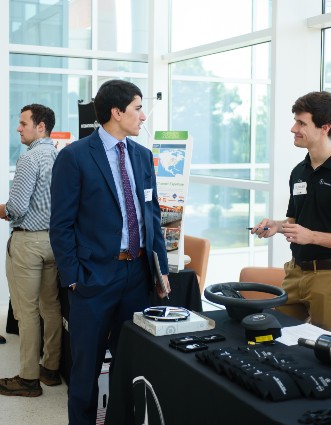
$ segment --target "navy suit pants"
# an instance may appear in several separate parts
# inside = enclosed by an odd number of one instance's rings
[[[96,421],[98,397],[98,380],[107,347],[109,347],[112,355],[114,357],[121,327],[124,321],[132,319],[134,311],[141,311],[150,304],[151,277],[147,262],[147,257],[143,256],[131,261],[119,261],[115,276],[109,284],[101,287],[98,293],[90,297],[82,296],[79,291],[79,281],[74,291],[69,291],[69,301],[70,305],[69,324],[72,364],[70,377],[68,409],[69,417],[69,425],[95,425]]]

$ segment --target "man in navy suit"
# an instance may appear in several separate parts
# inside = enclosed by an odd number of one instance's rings
[[[157,252],[167,291],[163,291],[160,285],[156,285],[157,294],[162,298],[170,291],[166,250],[161,228],[153,158],[151,151],[129,139],[128,135],[137,136],[143,122],[146,118],[142,110],[142,94],[139,88],[130,82],[112,79],[101,86],[94,100],[95,110],[100,127],[89,136],[75,142],[60,151],[53,168],[51,191],[51,207],[50,238],[57,264],[62,286],[68,287],[70,309],[69,326],[72,361],[69,389],[69,425],[95,425],[98,399],[98,379],[108,343],[113,357],[123,321],[132,319],[134,311],[141,311],[150,304],[150,297],[154,284],[153,250]],[[125,166],[129,178],[139,229],[140,248],[134,256],[129,250],[129,233],[127,207],[121,176],[118,142],[124,142]]]

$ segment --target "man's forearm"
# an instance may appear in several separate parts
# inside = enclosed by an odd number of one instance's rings
[[[311,231],[311,244],[322,246],[327,248],[331,248],[331,233],[321,232],[315,231]]]

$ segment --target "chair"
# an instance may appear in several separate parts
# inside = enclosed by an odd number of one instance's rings
[[[191,258],[191,262],[184,267],[195,271],[198,281],[201,295],[203,293],[208,264],[210,249],[210,243],[208,239],[184,235],[184,254],[189,256]]]
[[[277,286],[281,288],[283,280],[285,276],[285,272],[283,268],[271,267],[245,267],[240,271],[239,282],[247,282],[262,283]],[[245,298],[250,299],[262,299],[271,298],[275,295],[260,292],[252,291],[241,291],[241,293]]]

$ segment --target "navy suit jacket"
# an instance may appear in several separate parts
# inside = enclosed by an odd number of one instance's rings
[[[113,175],[101,140],[96,129],[90,136],[74,142],[60,151],[54,164],[52,175],[51,196],[50,240],[54,252],[62,286],[66,286],[77,282],[77,289],[86,295],[93,295],[104,285],[110,285],[116,270],[121,241],[123,221]],[[140,203],[145,225],[145,246],[151,273],[151,284],[153,280],[153,250],[158,253],[162,274],[168,274],[168,266],[166,250],[160,224],[160,209],[157,196],[156,181],[152,154],[150,150],[127,138],[127,145],[135,179],[137,195]],[[145,202],[144,194],[146,189],[152,189],[152,200]]]

